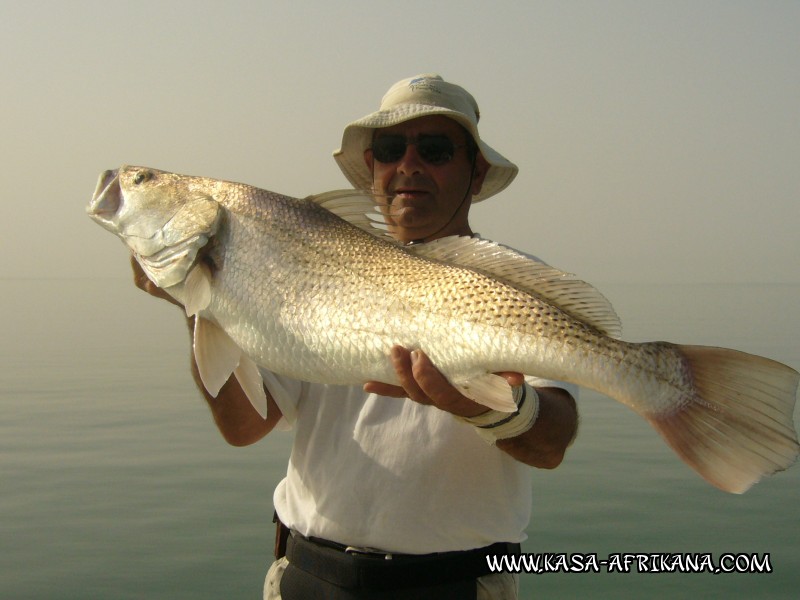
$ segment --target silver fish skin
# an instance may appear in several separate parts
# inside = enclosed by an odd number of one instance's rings
[[[102,173],[87,211],[92,219],[124,241],[151,280],[185,306],[188,315],[196,315],[194,350],[204,385],[214,396],[233,372],[261,415],[266,416],[266,400],[258,366],[301,380],[333,384],[359,384],[370,380],[398,383],[388,355],[393,345],[422,349],[455,387],[474,400],[498,410],[514,411],[511,388],[496,372],[511,371],[569,382],[595,390],[627,405],[649,421],[678,455],[711,484],[732,493],[742,493],[761,478],[792,466],[800,450],[792,417],[800,375],[790,367],[769,359],[723,348],[678,345],[665,342],[631,343],[619,339],[620,323],[608,301],[588,284],[490,241],[453,237],[406,248],[381,235],[367,216],[375,201],[356,192],[337,192],[301,200],[238,183],[166,172],[144,167],[125,166]]]

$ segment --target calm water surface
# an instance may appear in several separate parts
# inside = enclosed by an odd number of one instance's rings
[[[2,280],[3,330],[0,365],[0,598],[18,599],[235,599],[258,598],[272,549],[272,490],[284,472],[291,438],[282,432],[243,450],[227,446],[218,435],[188,373],[188,336],[177,308],[151,300],[123,279],[72,281],[52,280]],[[533,553],[595,553],[600,560],[613,553],[739,553],[769,555],[771,574],[551,574],[522,576],[522,598],[795,598],[800,588],[800,466],[762,482],[743,496],[727,495],[709,486],[678,461],[643,421],[621,405],[588,391],[581,393],[582,432],[561,468],[551,472],[536,471],[534,485],[534,516],[523,551]],[[655,339],[735,347],[800,367],[800,317],[796,311],[799,285],[602,285],[625,323],[625,338],[636,341]]]

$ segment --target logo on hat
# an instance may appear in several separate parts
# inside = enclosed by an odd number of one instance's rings
[[[441,90],[436,86],[436,80],[432,78],[428,77],[418,77],[420,78],[415,78],[409,81],[409,86],[412,92],[424,90],[435,92],[440,94]]]

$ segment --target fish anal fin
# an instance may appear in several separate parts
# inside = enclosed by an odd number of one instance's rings
[[[513,412],[517,410],[513,390],[507,380],[501,376],[492,374],[486,374],[460,382],[453,382],[454,387],[462,394],[474,401],[491,409],[503,412]]]
[[[255,362],[242,352],[240,361],[237,367],[235,368],[234,373],[241,387],[254,409],[258,412],[262,419],[266,420],[268,412],[267,396],[265,392],[263,379]]]
[[[243,352],[229,336],[217,325],[206,319],[197,316],[195,321],[193,345],[194,354],[199,374],[204,386],[211,396],[216,397],[222,387],[239,364]]]

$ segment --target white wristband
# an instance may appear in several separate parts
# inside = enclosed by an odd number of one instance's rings
[[[508,413],[492,410],[475,417],[457,417],[462,421],[473,426],[480,437],[493,446],[497,440],[510,438],[518,436],[531,429],[538,416],[539,406],[539,398],[537,392],[525,382],[519,389],[518,395],[515,399],[518,408],[516,412]]]

